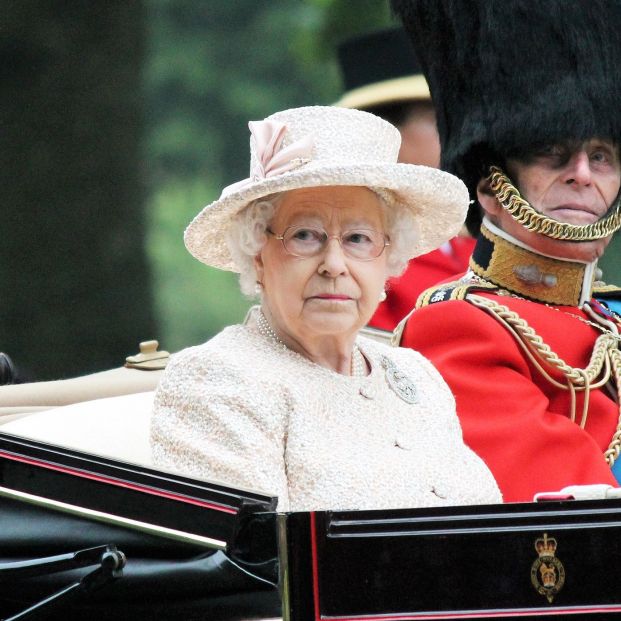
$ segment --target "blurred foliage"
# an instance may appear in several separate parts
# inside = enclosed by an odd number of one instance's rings
[[[143,133],[141,78],[144,58],[145,16],[141,0],[94,3],[25,0],[3,4],[0,52],[3,79],[0,94],[1,126],[0,169],[2,240],[0,252],[0,347],[12,356],[23,377],[47,379],[118,366],[137,348],[137,342],[155,332],[148,267],[143,245],[145,196],[140,165]]]
[[[388,0],[383,1],[373,0],[357,0],[353,2],[349,0],[309,0],[313,5],[322,9],[321,23],[315,37],[306,49],[313,61],[322,60],[330,60],[334,57],[336,45],[344,40],[362,33],[370,32],[396,24],[390,12]]]
[[[243,319],[249,301],[242,299],[237,282],[237,275],[203,265],[188,253],[182,242],[183,230],[196,211],[196,205],[202,205],[203,197],[216,194],[202,179],[169,182],[155,194],[148,243],[150,259],[154,269],[154,276],[157,283],[156,309],[166,347],[176,349],[185,345],[201,343],[207,339],[214,330],[226,325],[239,322]]]
[[[390,22],[386,0],[264,0],[193,1],[189,0],[146,0],[149,43],[146,83],[149,134],[146,146],[146,171],[150,189],[148,249],[154,272],[157,311],[161,327],[159,337],[164,347],[173,350],[203,341],[224,326],[241,320],[251,302],[240,294],[236,275],[205,267],[190,256],[181,242],[184,227],[201,208],[219,196],[222,187],[247,176],[249,165],[249,120],[260,119],[279,110],[304,105],[329,104],[340,96],[341,83],[335,56],[337,43],[352,34],[379,28]]]
[[[617,233],[609,245],[604,255],[598,264],[602,271],[603,275],[603,280],[609,284],[613,284],[621,286],[621,235]]]

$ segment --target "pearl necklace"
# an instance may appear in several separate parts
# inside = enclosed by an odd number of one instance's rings
[[[276,334],[272,328],[264,315],[262,310],[258,310],[260,311],[256,315],[256,322],[260,333],[265,337],[271,340],[280,345],[285,349],[287,349],[286,345],[282,341]]]
[[[286,349],[288,348],[283,341],[277,335],[267,320],[262,310],[256,313],[256,321],[259,332],[265,337]],[[366,377],[367,373],[366,365],[366,361],[357,344],[354,344],[351,357],[351,366],[350,373],[352,377],[359,378]]]
[[[360,350],[357,344],[354,344],[352,351],[351,360],[351,376],[357,378],[366,377],[367,373],[367,365],[364,356]]]

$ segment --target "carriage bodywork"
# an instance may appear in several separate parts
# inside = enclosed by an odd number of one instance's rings
[[[37,618],[139,619],[285,619],[291,621],[347,620],[502,619],[570,615],[584,619],[621,614],[618,562],[621,521],[621,500],[574,501],[379,511],[277,513],[275,498],[179,476],[0,433],[0,540],[0,616],[21,620],[20,612],[38,604]],[[78,552],[91,554],[90,563],[62,565]],[[115,552],[122,558],[120,566],[105,568],[105,562]],[[59,594],[58,601],[45,603]]]

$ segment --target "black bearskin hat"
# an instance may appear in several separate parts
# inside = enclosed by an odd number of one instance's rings
[[[621,142],[621,0],[391,0],[393,10],[402,20],[410,35],[428,81],[436,111],[442,150],[442,167],[462,178],[475,199],[477,181],[486,174],[490,164],[503,165],[505,156],[525,154],[534,147],[566,141],[600,137]],[[474,233],[478,228],[479,213],[469,213],[469,229]]]

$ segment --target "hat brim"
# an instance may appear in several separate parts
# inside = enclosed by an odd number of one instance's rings
[[[420,101],[431,100],[429,87],[423,74],[391,79],[366,85],[349,91],[333,104],[334,106],[355,109],[367,109],[377,106],[386,104],[422,100]]]
[[[419,233],[417,243],[411,249],[411,258],[424,254],[440,246],[459,232],[466,216],[469,200],[467,188],[458,178],[440,170],[423,166],[397,163],[393,164],[308,165],[273,178],[266,178],[215,201],[205,207],[194,219],[186,229],[184,238],[186,247],[193,256],[205,264],[224,270],[239,272],[226,243],[226,234],[235,215],[253,201],[273,194],[301,188],[333,186],[360,186],[385,190],[409,210],[415,220]]]

